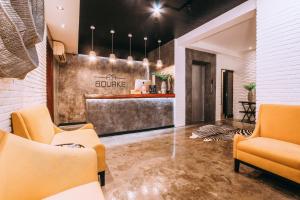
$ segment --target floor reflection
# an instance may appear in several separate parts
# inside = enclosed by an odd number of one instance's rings
[[[300,199],[299,188],[296,186],[281,180],[244,166],[241,167],[241,173],[237,174],[233,172],[232,159],[232,141],[227,141],[205,142],[195,139],[190,139],[191,132],[199,127],[199,125],[180,128],[176,128],[125,135],[102,138],[100,139],[107,147],[107,161],[108,169],[106,186],[102,188],[107,200],[147,200],[174,199],[178,200],[199,199],[268,199],[276,200],[295,199]],[[240,128],[246,128],[247,124],[226,121],[221,123],[227,123]]]

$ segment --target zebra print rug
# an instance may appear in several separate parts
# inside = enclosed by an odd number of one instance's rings
[[[225,125],[205,125],[192,132],[192,134],[189,138],[194,139],[199,138],[206,142],[215,141],[225,141],[232,140],[235,134],[239,134],[247,137],[251,135],[253,131],[254,130],[235,128],[231,126]]]

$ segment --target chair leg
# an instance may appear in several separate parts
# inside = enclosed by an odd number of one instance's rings
[[[105,186],[105,171],[101,171],[103,172],[98,172],[99,180],[100,180],[100,184],[101,186]]]
[[[234,159],[234,170],[235,172],[239,172],[240,162],[238,159]]]

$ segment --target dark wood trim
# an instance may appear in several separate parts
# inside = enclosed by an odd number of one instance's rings
[[[47,106],[51,116],[52,120],[54,120],[54,83],[53,76],[54,78],[53,71],[53,51],[48,40],[47,41],[47,55],[46,59],[47,63],[46,70],[46,81],[47,99]]]
[[[94,94],[86,94],[84,95],[86,99],[119,99],[136,98],[174,98],[175,96],[175,94],[136,94],[120,95],[106,96]]]

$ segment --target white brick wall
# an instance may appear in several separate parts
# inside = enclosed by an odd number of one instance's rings
[[[44,41],[36,45],[39,57],[40,66],[28,74],[24,80],[10,79],[6,79],[0,78],[0,129],[5,130],[11,132],[11,122],[10,117],[12,112],[19,109],[30,105],[39,104],[46,104],[46,42],[45,35]]]
[[[222,105],[221,102],[221,69],[234,70],[234,76],[233,107],[233,113],[235,119],[241,119],[243,115],[238,111],[242,110],[242,105],[238,101],[247,100],[247,91],[243,87],[243,85],[256,81],[256,51],[251,51],[246,53],[240,58],[221,54],[217,54],[217,70],[216,77],[217,75],[216,84],[216,120],[220,120],[221,118]]]
[[[300,0],[258,0],[257,3],[257,104],[268,103],[300,104]]]

